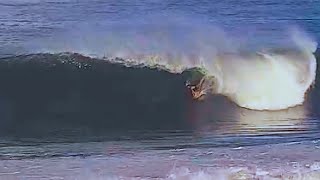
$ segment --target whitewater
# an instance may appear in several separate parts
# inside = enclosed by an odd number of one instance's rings
[[[316,73],[316,59],[314,55],[315,49],[302,48],[299,52],[263,52],[245,56],[237,55],[223,55],[215,57],[213,63],[205,64],[204,66],[208,72],[207,76],[212,76],[214,85],[206,85],[211,87],[211,93],[216,94],[220,94],[226,96],[242,107],[255,110],[279,110],[284,109],[298,105],[301,105],[304,101],[307,91],[315,81]]]

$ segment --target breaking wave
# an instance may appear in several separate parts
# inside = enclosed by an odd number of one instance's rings
[[[198,101],[193,100],[191,90],[185,86],[189,81],[196,85],[205,78],[203,89],[205,96],[220,95],[225,96],[240,107],[257,110],[276,110],[285,109],[304,103],[308,91],[316,80],[317,59],[319,59],[319,49],[315,49],[317,44],[299,39],[296,44],[297,48],[285,49],[271,49],[260,52],[252,52],[216,53],[210,58],[206,56],[173,56],[169,54],[149,55],[138,55],[127,57],[109,57],[99,58],[76,53],[41,53],[4,57],[0,59],[0,99],[1,133],[8,131],[12,133],[19,133],[32,130],[41,131],[47,129],[73,128],[75,123],[83,127],[101,127],[101,131],[106,127],[116,130],[120,128],[174,129],[183,126],[187,126],[183,120],[191,118],[190,110]],[[135,119],[141,122],[131,122],[127,119]],[[93,120],[88,124],[88,118]]]
[[[163,65],[173,72],[181,73],[185,70],[190,70],[197,71],[203,76],[204,82],[199,89],[200,93],[205,94],[209,93],[222,95],[227,97],[241,107],[256,110],[279,110],[303,104],[307,91],[315,81],[317,65],[315,54],[317,47],[317,43],[306,37],[302,37],[299,35],[293,35],[293,41],[296,47],[292,49],[268,49],[258,52],[235,52],[231,53],[221,52],[223,53],[216,52],[210,55],[202,56],[181,57],[177,59],[184,59],[177,64],[173,58],[167,55],[160,57],[155,56],[146,58],[140,57],[138,61],[142,59],[148,59],[143,61],[144,64],[150,64],[150,62]]]
[[[219,94],[227,97],[241,107],[256,110],[281,110],[303,104],[308,89],[310,89],[316,78],[317,61],[314,54],[317,49],[317,43],[308,38],[295,34],[293,40],[295,48],[291,49],[268,49],[256,52],[245,52],[221,53],[217,52],[205,57],[198,56],[194,62],[190,63],[192,57],[186,58],[188,63],[184,59],[182,66],[178,67],[180,71],[188,69],[193,69],[202,75],[204,80],[198,90],[200,94]],[[177,65],[171,64],[170,68],[177,72]],[[158,62],[163,62],[163,60],[158,60]],[[199,83],[199,79],[197,79],[196,83]]]
[[[162,69],[175,74],[180,74],[186,71],[192,71],[191,75],[196,71],[200,72],[201,76],[205,76],[204,86],[201,90],[203,94],[219,94],[227,97],[241,107],[256,110],[279,110],[300,105],[304,102],[305,96],[315,80],[317,63],[314,54],[317,48],[317,43],[305,35],[300,31],[293,31],[289,37],[291,45],[270,48],[261,50],[259,49],[245,50],[238,47],[233,47],[226,37],[214,36],[215,41],[206,44],[205,40],[201,43],[193,39],[185,43],[190,44],[195,44],[185,48],[186,45],[176,45],[181,48],[174,47],[175,40],[171,48],[169,41],[167,44],[162,42],[160,38],[153,41],[158,43],[157,50],[148,50],[148,46],[153,47],[152,42],[147,42],[144,46],[134,41],[132,46],[126,50],[119,48],[120,51],[108,52],[107,60],[119,63],[126,66],[143,66]],[[144,37],[145,41],[152,39],[153,35]],[[170,48],[163,48],[166,44]],[[86,51],[83,54],[91,54]],[[94,57],[101,57],[101,54]],[[127,37],[129,42],[131,37]],[[219,34],[216,32],[210,34]],[[78,52],[75,48],[75,52]]]
[[[121,89],[116,88],[119,96],[132,93],[138,91],[154,91],[153,87],[147,87],[148,83],[153,86],[157,86],[159,93],[164,93],[162,98],[170,98],[166,93],[168,88],[177,90],[177,85],[181,95],[185,93],[187,89],[184,83],[192,81],[196,84],[203,78],[205,79],[203,90],[207,94],[219,94],[227,97],[241,107],[257,110],[277,110],[286,109],[303,103],[307,92],[315,81],[317,64],[316,62],[315,49],[302,48],[294,50],[271,50],[259,53],[225,54],[217,54],[212,61],[204,61],[186,64],[173,64],[163,60],[163,57],[152,56],[129,59],[116,58],[108,59],[106,58],[102,59],[86,57],[80,54],[67,53],[49,54],[33,54],[2,58],[1,61],[2,77],[13,77],[9,80],[7,78],[1,82],[9,84],[2,87],[2,91],[12,88],[16,91],[18,87],[10,87],[18,76],[9,73],[16,72],[21,75],[27,73],[30,77],[28,84],[34,84],[34,88],[39,87],[38,77],[31,77],[38,72],[45,72],[51,69],[51,73],[47,72],[46,76],[50,74],[50,78],[55,80],[60,78],[61,82],[54,82],[56,86],[62,86],[66,80],[59,71],[65,73],[65,75],[75,77],[79,74],[77,81],[82,81],[86,83],[86,79],[90,79],[90,74],[96,74],[96,80],[103,77],[107,71],[109,78],[98,87],[92,87],[97,89],[97,91],[108,84],[113,84],[118,81],[117,87],[128,78],[126,74],[134,74],[135,78],[130,87]],[[105,89],[107,94],[115,90],[109,89]],[[20,83],[21,79],[17,79],[16,83]],[[168,83],[171,85],[164,87],[163,85]],[[88,83],[82,86],[91,86]],[[155,74],[154,80],[151,74]],[[30,71],[37,69],[34,73]],[[101,77],[97,77],[100,72]]]
[[[200,70],[207,80],[202,94],[219,94],[227,97],[241,107],[256,110],[280,110],[299,105],[304,102],[306,92],[315,80],[317,63],[314,54],[317,48],[317,43],[302,31],[298,29],[292,29],[289,35],[285,34],[280,38],[279,42],[269,46],[266,41],[256,42],[252,45],[244,40],[230,35],[225,31],[217,27],[209,25],[205,22],[193,20],[187,24],[182,23],[176,18],[160,23],[133,26],[130,25],[109,30],[103,30],[93,37],[87,36],[82,36],[81,31],[76,37],[65,37],[76,32],[60,35],[64,40],[56,40],[52,39],[46,43],[40,42],[35,45],[25,45],[30,48],[30,52],[40,52],[59,53],[64,51],[80,53],[82,55],[98,58],[105,56],[105,60],[131,67],[142,66],[161,69],[174,74],[181,74],[187,70],[196,71]],[[92,34],[89,30],[88,35]],[[87,40],[82,42],[83,38]]]

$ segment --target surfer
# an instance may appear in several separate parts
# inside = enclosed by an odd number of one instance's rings
[[[201,100],[203,99],[204,95],[206,95],[206,90],[208,90],[204,88],[205,77],[202,77],[199,83],[195,85],[191,85],[188,81],[186,85],[191,91],[191,93],[194,99]]]
[[[204,69],[197,67],[189,69],[185,71],[184,72],[184,73],[187,79],[185,86],[191,91],[191,96],[192,94],[193,99],[198,100],[203,100],[205,96],[208,92],[212,92],[214,88],[215,82],[215,78],[212,76],[208,75],[208,73]]]
[[[203,77],[198,84],[194,85],[192,85],[188,83],[187,82],[187,86],[191,91],[192,97],[195,99],[199,99],[205,95],[206,94],[204,90],[203,91],[203,87],[204,79],[206,78]]]

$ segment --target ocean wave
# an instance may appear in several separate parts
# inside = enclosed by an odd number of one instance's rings
[[[254,109],[266,109],[270,110],[283,109],[303,103],[305,98],[305,94],[315,80],[316,61],[315,57],[319,59],[319,51],[313,54],[309,51],[278,51],[267,54],[246,54],[242,56],[226,55],[217,60],[225,73],[208,68],[213,66],[198,64],[171,64],[155,58],[151,60],[145,57],[140,59],[104,58],[94,58],[75,53],[63,53],[53,54],[45,53],[13,56],[0,59],[0,78],[2,85],[0,91],[1,120],[2,126],[0,130],[20,133],[32,129],[36,132],[57,126],[57,129],[72,127],[76,124],[81,124],[85,127],[101,127],[116,128],[160,128],[171,129],[188,126],[182,119],[190,119],[190,108],[198,102],[193,100],[191,91],[185,85],[189,82],[196,84],[204,77],[210,77],[214,75],[215,81],[214,88],[205,95],[216,94],[226,96],[239,106]],[[127,119],[137,119],[132,123]],[[89,124],[88,119],[93,119]]]
[[[216,54],[212,61],[204,61],[193,63],[182,63],[174,64],[170,57],[156,56],[142,56],[129,59],[117,58],[104,58],[100,59],[87,57],[80,54],[67,53],[51,54],[37,54],[4,58],[2,60],[12,62],[17,61],[37,61],[46,63],[50,66],[54,66],[58,63],[67,64],[71,64],[80,69],[91,69],[90,64],[92,61],[102,63],[107,63],[121,65],[129,68],[128,71],[139,68],[155,69],[170,73],[184,76],[186,85],[193,88],[197,87],[196,92],[202,94],[197,97],[193,94],[196,100],[201,96],[209,93],[216,94],[220,94],[227,97],[241,107],[256,110],[280,110],[299,105],[303,103],[308,89],[310,89],[316,78],[317,61],[315,55],[315,49],[311,48],[303,48],[296,50],[271,50],[263,52],[252,53],[226,54]],[[192,89],[191,92],[196,93]]]

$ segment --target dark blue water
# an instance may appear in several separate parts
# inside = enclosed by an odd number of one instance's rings
[[[182,1],[152,0],[146,1],[76,0],[1,0],[0,5],[0,151],[0,179],[37,179],[58,178],[73,179],[126,178],[209,179],[213,177],[235,179],[242,177],[249,179],[273,178],[284,179],[288,177],[298,178],[296,168],[307,179],[319,179],[319,144],[320,124],[318,78],[313,89],[308,94],[303,105],[280,111],[254,111],[242,108],[226,98],[219,96],[210,96],[204,101],[194,101],[185,86],[185,82],[189,77],[184,73],[170,73],[165,70],[154,69],[147,67],[127,67],[107,61],[116,56],[125,62],[149,55],[166,54],[173,57],[173,64],[184,64],[180,57],[192,54],[210,55],[214,51],[233,52],[240,50],[253,52],[269,48],[284,49],[293,47],[292,34],[298,32],[316,42],[320,42],[320,0],[248,1],[227,0],[223,1]],[[161,60],[154,63],[163,65]]]

